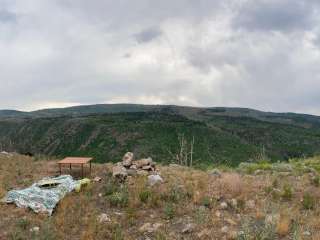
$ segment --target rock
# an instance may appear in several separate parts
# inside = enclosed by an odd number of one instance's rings
[[[214,169],[210,171],[209,174],[209,175],[218,177],[222,177],[220,176],[222,175],[220,170],[216,169]]]
[[[216,211],[215,214],[216,217],[220,218],[222,215],[220,211]]]
[[[142,169],[145,170],[149,171],[153,171],[153,167],[150,165],[145,165],[147,166],[143,166]]]
[[[263,174],[263,171],[259,169],[255,171],[254,174],[255,175],[259,175]]]
[[[103,179],[102,178],[97,176],[97,177],[94,178],[93,181],[98,182],[99,182]]]
[[[32,228],[31,227],[30,232],[37,233],[41,230],[40,229],[38,226],[36,226]]]
[[[278,214],[268,214],[267,216],[266,214],[265,220],[265,224],[268,225],[274,225],[278,223],[280,218],[280,215]]]
[[[133,169],[128,169],[126,170],[129,177],[130,176],[136,176],[137,174],[137,170]]]
[[[103,196],[102,193],[99,193],[98,196],[101,197]]]
[[[149,174],[148,171],[142,170],[137,170],[137,175],[143,176],[147,176]]]
[[[116,165],[115,167],[114,165],[112,172],[113,170],[113,177],[118,178],[120,180],[125,180],[128,174],[127,175],[127,171],[126,168],[122,167],[123,166]]]
[[[203,239],[205,237],[207,237],[211,235],[211,231],[208,229],[204,229],[199,233],[197,234],[198,238]]]
[[[230,219],[226,219],[226,222],[229,224],[234,226],[237,225],[237,222],[233,221],[235,220]]]
[[[153,186],[159,183],[163,183],[163,180],[161,176],[159,175],[151,175],[149,176],[148,177],[148,185]]]
[[[238,203],[237,200],[238,199],[231,199],[230,204],[233,208],[237,208]]]
[[[139,160],[134,162],[134,163],[137,167],[138,168],[142,168],[144,166],[150,165],[152,162],[152,158],[149,157],[149,158]]]
[[[221,202],[220,207],[220,209],[225,210],[228,208],[228,204],[225,202]]]
[[[235,231],[230,231],[228,235],[228,239],[233,240],[238,239],[238,233]]]
[[[184,226],[181,232],[181,233],[185,234],[193,232],[195,228],[195,225],[191,223],[188,223],[188,224]]]
[[[255,201],[253,200],[248,200],[246,203],[246,207],[250,209],[254,209],[255,207]]]
[[[225,226],[221,228],[221,232],[224,233],[228,233],[229,229],[227,226]]]
[[[164,225],[161,223],[156,223],[152,224],[150,223],[146,223],[142,225],[139,229],[139,231],[143,233],[146,232],[151,233],[155,232]]]
[[[311,236],[312,235],[310,231],[304,231],[303,234],[305,236]]]
[[[97,219],[99,223],[104,223],[112,221],[111,220],[109,216],[107,214],[103,213],[100,215],[99,215]]]
[[[134,156],[132,152],[127,152],[124,156],[122,160],[122,163],[124,167],[130,167],[132,165],[133,159]]]
[[[130,166],[130,169],[137,170],[137,166],[134,164]]]

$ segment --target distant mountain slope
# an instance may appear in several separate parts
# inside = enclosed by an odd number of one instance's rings
[[[235,165],[241,162],[256,158],[264,148],[267,156],[274,160],[284,160],[292,157],[309,156],[320,152],[320,117],[309,115],[286,113],[271,113],[241,108],[202,108],[155,105],[116,104],[107,105],[101,105],[81,106],[58,109],[48,109],[31,112],[5,111],[0,111],[0,150],[39,153],[58,156],[77,155],[87,155],[94,156],[96,160],[102,162],[119,160],[126,151],[133,151],[139,156],[152,156],[156,161],[167,162],[174,160],[175,154],[179,152],[179,136],[184,135],[189,145],[192,138],[195,137],[194,159],[197,164],[224,163]]]

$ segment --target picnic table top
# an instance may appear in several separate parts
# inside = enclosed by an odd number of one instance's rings
[[[62,164],[84,164],[88,163],[93,159],[89,157],[67,157],[57,163]]]

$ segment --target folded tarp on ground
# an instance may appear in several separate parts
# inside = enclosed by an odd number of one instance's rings
[[[5,202],[10,203],[15,203],[19,207],[24,208],[28,207],[32,209],[36,212],[46,212],[51,215],[55,207],[60,200],[68,193],[74,190],[79,183],[80,182],[75,180],[69,175],[63,175],[53,178],[45,178],[34,184],[28,188],[20,190],[15,190],[9,191],[4,199]]]

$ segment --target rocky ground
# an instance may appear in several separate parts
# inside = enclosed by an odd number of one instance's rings
[[[320,240],[320,212],[319,208],[320,184],[318,173],[320,164],[320,158],[295,161],[287,164],[272,164],[264,162],[257,164],[243,164],[237,169],[214,169],[202,171],[176,165],[164,166],[157,165],[148,159],[145,169],[127,155],[123,162],[115,165],[109,164],[94,164],[91,178],[100,177],[102,181],[94,181],[79,193],[74,192],[67,195],[59,204],[51,217],[43,214],[36,214],[30,210],[18,208],[14,205],[0,204],[0,239],[122,239],[160,240],[169,239],[304,239]],[[0,154],[0,199],[11,189],[26,187],[45,176],[55,175],[57,171],[56,161],[40,158],[33,158],[12,154]],[[119,179],[115,173],[118,167],[125,176]],[[73,175],[77,176],[78,172],[74,170]]]

